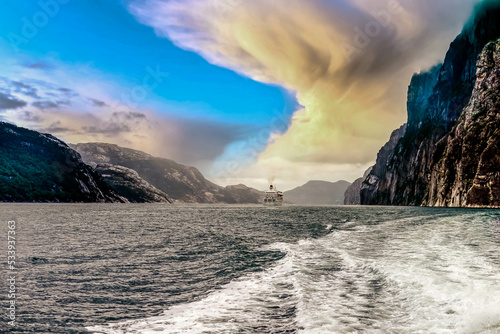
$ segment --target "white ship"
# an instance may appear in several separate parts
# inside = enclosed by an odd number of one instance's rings
[[[272,185],[270,185],[269,190],[265,192],[265,195],[263,201],[264,206],[282,206],[283,204],[283,192],[279,191]]]

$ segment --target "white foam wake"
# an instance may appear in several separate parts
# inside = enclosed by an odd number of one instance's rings
[[[334,232],[320,239],[300,241],[296,244],[273,244],[268,247],[286,252],[287,256],[265,271],[251,274],[236,280],[198,301],[172,307],[160,316],[89,328],[94,333],[272,333],[295,329],[304,333],[500,333],[500,279],[499,242],[490,235],[495,226],[475,221],[472,215],[455,218],[439,218],[426,223],[404,220],[373,226],[350,224],[348,230]]]
[[[293,314],[297,299],[293,275],[293,256],[287,256],[266,271],[251,274],[236,280],[211,293],[204,299],[191,303],[173,306],[159,316],[104,326],[88,327],[90,331],[98,333],[230,333],[245,330],[252,332],[270,332],[293,326],[294,318]],[[276,244],[275,247],[286,251],[286,244]]]

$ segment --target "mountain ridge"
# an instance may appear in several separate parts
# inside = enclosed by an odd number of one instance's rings
[[[121,147],[115,144],[101,143],[81,143],[70,145],[82,155],[82,159],[91,166],[108,165],[120,166],[135,171],[144,181],[158,189],[175,202],[186,203],[216,203],[239,204],[256,204],[261,202],[262,192],[244,185],[222,187],[206,179],[197,168],[180,164],[170,159],[156,157],[144,152],[128,148]]]
[[[65,143],[54,136],[23,128],[10,123],[0,122],[0,176],[3,180],[0,184],[0,201],[17,202],[128,202],[125,198],[119,195],[110,188],[95,170],[83,162],[80,155]]]

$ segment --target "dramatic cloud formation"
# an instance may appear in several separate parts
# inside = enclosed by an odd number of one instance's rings
[[[378,150],[389,137],[390,132],[406,121],[406,88],[413,73],[430,66],[442,59],[451,41],[458,33],[472,10],[474,0],[445,0],[441,1],[421,0],[278,0],[274,1],[258,0],[249,1],[233,0],[150,0],[133,2],[129,8],[139,21],[154,28],[158,35],[169,38],[180,47],[197,52],[212,63],[229,68],[259,81],[277,84],[295,92],[303,108],[295,112],[289,130],[283,134],[271,133],[267,148],[258,158],[258,165],[246,171],[247,175],[257,168],[266,169],[268,175],[285,167],[293,169],[293,174],[301,175],[313,170],[310,165],[323,166],[328,163],[332,171],[346,170],[345,166],[352,166],[360,176],[367,164],[374,160]],[[306,179],[311,175],[302,175],[302,179]]]
[[[406,91],[412,75],[441,61],[450,43],[466,21],[476,0],[130,0],[126,2],[131,16],[115,21],[110,19],[105,33],[92,24],[94,9],[86,5],[88,12],[71,18],[75,20],[74,27],[58,26],[58,20],[53,20],[54,34],[39,34],[36,42],[23,45],[29,53],[6,56],[0,71],[0,119],[53,134],[71,143],[98,141],[118,144],[197,166],[214,181],[223,184],[242,182],[262,189],[273,176],[283,190],[314,178],[335,181],[339,179],[355,180],[375,160],[377,151],[387,140],[392,131],[406,121]],[[162,38],[167,38],[180,48],[195,52],[215,66],[211,66],[197,56],[173,46]],[[158,39],[147,29],[139,29],[137,21],[154,28]],[[260,84],[234,74],[227,69],[254,80],[279,86],[278,88]],[[64,36],[58,33],[65,28],[73,29]],[[121,3],[112,4],[122,13]]]

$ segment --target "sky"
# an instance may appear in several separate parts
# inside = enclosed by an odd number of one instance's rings
[[[69,143],[106,142],[137,149],[199,168],[207,178],[221,185],[242,183],[263,190],[270,181],[285,191],[311,180],[353,181],[375,162],[377,153],[393,131],[406,121],[406,90],[413,74],[429,68],[443,60],[449,45],[472,13],[476,0],[276,0],[42,0],[38,1],[2,1],[0,5],[0,120],[52,134]]]

